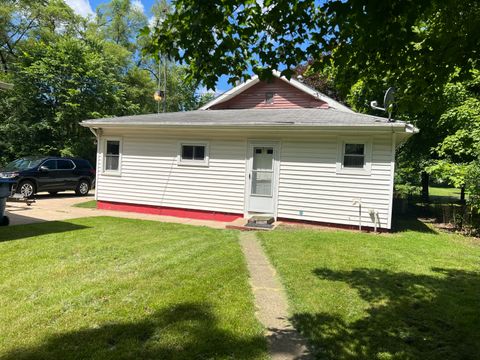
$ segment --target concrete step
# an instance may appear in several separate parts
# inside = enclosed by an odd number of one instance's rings
[[[269,229],[273,227],[274,219],[272,216],[255,215],[257,216],[252,216],[248,221],[246,225],[248,227],[268,228]]]

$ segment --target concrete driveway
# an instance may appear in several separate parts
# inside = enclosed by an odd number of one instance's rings
[[[221,229],[233,224],[224,222],[201,220],[155,215],[127,212],[80,208],[72,206],[78,203],[94,200],[93,194],[88,196],[81,197],[75,196],[74,192],[66,192],[55,195],[43,194],[35,195],[36,202],[29,206],[23,203],[15,203],[7,202],[6,214],[10,219],[10,225],[20,225],[50,221],[61,221],[76,218],[98,216],[108,216],[139,219],[178,223],[212,227]]]

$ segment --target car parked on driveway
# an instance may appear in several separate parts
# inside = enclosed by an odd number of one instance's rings
[[[87,195],[94,182],[95,176],[95,170],[92,166],[89,161],[80,158],[60,157],[26,157],[18,159],[8,164],[4,169],[0,170],[0,178],[7,179],[12,179],[16,181],[16,191],[26,197],[30,197],[39,192],[48,192],[52,194],[63,191],[74,190],[77,195]]]

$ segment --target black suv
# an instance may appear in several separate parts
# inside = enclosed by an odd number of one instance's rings
[[[16,191],[26,197],[30,197],[39,192],[45,191],[51,194],[55,194],[60,191],[73,190],[79,195],[87,195],[94,182],[95,176],[95,170],[87,160],[77,158],[49,157],[25,157],[14,161],[10,163],[2,170],[0,170],[0,178],[7,179],[11,179],[16,181]]]

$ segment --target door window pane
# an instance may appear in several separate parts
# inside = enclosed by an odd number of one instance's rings
[[[255,148],[253,160],[253,169],[256,170],[272,170],[273,168],[273,148]]]
[[[74,168],[74,165],[72,161],[68,160],[58,160],[57,163],[57,168],[60,170],[70,170]]]
[[[253,150],[252,179],[251,184],[251,194],[255,195],[272,196],[273,163],[273,159],[274,151],[272,147],[255,147]]]
[[[252,194],[257,195],[265,195],[270,196],[272,193],[272,180],[273,172],[263,171],[253,171],[252,176]]]

